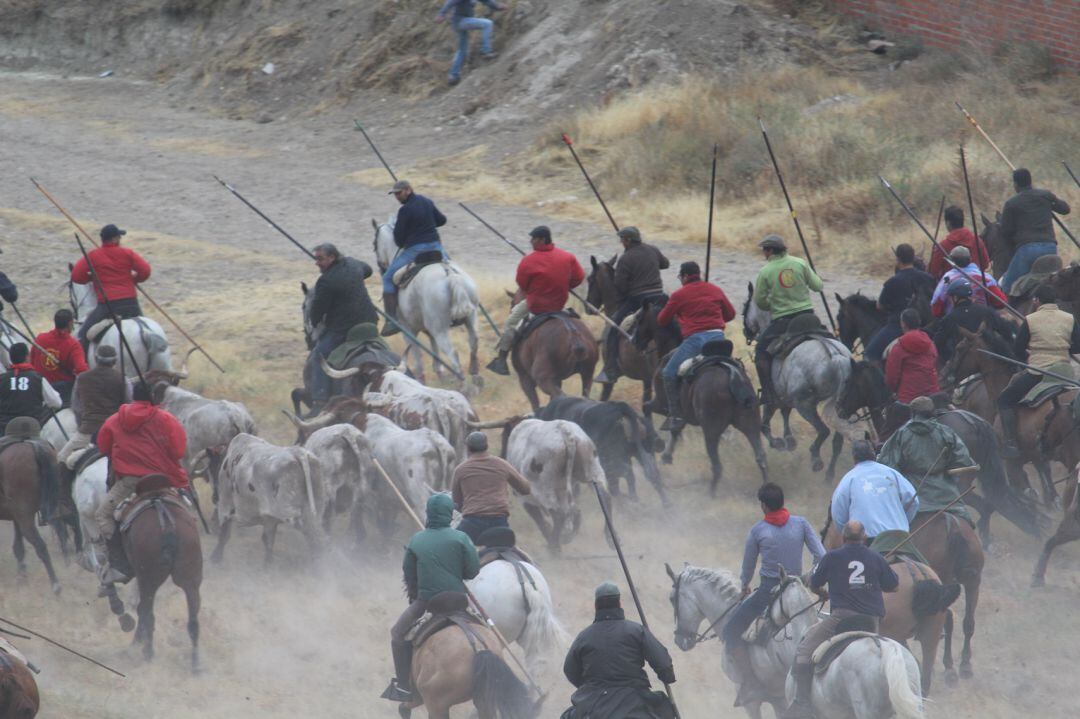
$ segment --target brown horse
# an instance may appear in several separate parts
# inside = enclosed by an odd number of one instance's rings
[[[662,306],[655,302],[648,302],[644,308],[632,341],[620,334],[618,342],[618,365],[622,374],[631,379],[640,380],[643,388],[642,401],[647,416],[649,403],[652,399],[654,386],[662,384],[656,381],[655,376],[659,358],[665,356],[679,345],[681,339],[676,323],[663,327],[656,321]],[[600,308],[610,318],[618,309],[619,301],[614,283],[615,259],[598,262],[595,257],[590,257],[592,270],[588,278],[588,289],[587,300],[592,306]],[[601,400],[606,401],[611,397],[614,386],[613,382],[603,385]]]
[[[537,387],[551,397],[564,395],[561,387],[562,381],[576,374],[580,375],[582,386],[582,396],[588,397],[591,389],[593,374],[599,355],[597,342],[583,321],[575,317],[566,316],[545,320],[523,340],[516,343],[513,349],[511,359],[518,376],[520,385],[535,412],[541,407]]]
[[[412,681],[421,699],[401,706],[400,715],[409,717],[412,709],[424,705],[430,719],[449,719],[451,707],[472,701],[480,719],[532,719],[539,714],[540,702],[531,701],[527,686],[520,681],[502,658],[502,649],[495,634],[487,627],[469,624],[467,630],[455,625],[443,629],[431,636],[417,649],[412,662]]]
[[[15,525],[13,551],[17,561],[19,578],[25,578],[26,572],[24,538],[31,544],[45,567],[54,593],[59,594],[61,587],[52,565],[47,545],[38,531],[35,515],[39,509],[41,500],[40,489],[42,478],[39,461],[55,463],[55,452],[25,440],[9,446],[0,453],[0,520],[10,520]]]
[[[0,646],[0,719],[32,719],[37,715],[40,704],[38,688],[31,672],[21,659],[5,651]],[[0,640],[0,645],[7,643]]]
[[[1080,425],[1074,421],[1069,407],[1061,407],[1044,431],[1044,443],[1054,448],[1053,458],[1063,463],[1068,471],[1063,497],[1064,515],[1054,534],[1048,539],[1039,558],[1033,575],[1032,587],[1044,586],[1047,567],[1053,549],[1062,544],[1080,539],[1080,502],[1078,502],[1077,473],[1080,462]]]
[[[994,277],[1000,277],[1005,274],[1012,259],[1014,251],[1005,241],[1002,235],[1000,221],[1000,212],[996,220],[992,221],[982,214],[980,216],[984,226],[981,235],[990,257]]]

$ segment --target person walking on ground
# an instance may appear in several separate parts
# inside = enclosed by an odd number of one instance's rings
[[[1012,178],[1016,194],[1005,203],[1002,210],[1000,223],[1002,238],[1006,245],[1014,251],[1011,262],[1002,279],[1001,285],[1007,295],[1010,291],[1014,282],[1031,270],[1031,266],[1038,257],[1057,253],[1056,239],[1053,224],[1053,214],[1067,215],[1070,211],[1069,205],[1047,190],[1033,188],[1031,172],[1025,168],[1018,168],[1013,173]]]
[[[445,226],[447,219],[430,199],[415,192],[408,181],[398,180],[388,194],[393,194],[400,204],[393,230],[394,241],[399,250],[382,275],[383,300],[386,314],[396,320],[398,305],[397,288],[393,280],[395,273],[411,263],[424,253],[437,251],[446,256],[437,227]],[[387,320],[381,333],[382,337],[399,333],[401,328]]]
[[[455,506],[463,515],[457,529],[468,535],[475,545],[485,530],[494,527],[509,527],[508,518],[510,511],[509,489],[513,488],[518,494],[526,495],[531,493],[531,484],[507,460],[488,454],[488,438],[483,432],[475,431],[466,436],[468,458],[455,470],[451,485],[451,494]]]
[[[88,370],[85,354],[81,344],[71,335],[74,328],[74,316],[71,310],[61,309],[54,314],[54,329],[40,334],[35,339],[35,345],[31,351],[31,363],[36,371],[46,379],[60,395],[65,406],[70,403],[72,392],[77,376]]]
[[[126,231],[118,228],[115,224],[109,224],[100,229],[101,246],[88,252],[89,264],[84,256],[76,262],[71,273],[72,282],[83,285],[92,283],[99,303],[83,320],[78,332],[78,338],[86,351],[88,347],[87,332],[94,325],[110,316],[106,300],[106,296],[114,312],[120,320],[141,316],[142,312],[137,297],[136,286],[149,278],[152,270],[150,264],[135,251],[119,244]],[[98,275],[95,281],[91,276],[91,265]]]
[[[461,72],[468,57],[470,41],[469,32],[475,30],[481,30],[481,57],[485,60],[494,60],[497,56],[492,47],[493,20],[474,17],[476,0],[446,0],[436,18],[436,22],[444,22],[449,15],[451,25],[457,34],[458,40],[458,47],[448,75],[448,83],[452,86],[460,82]],[[479,0],[494,12],[505,10],[506,7],[492,0]]]
[[[852,452],[855,465],[841,480],[834,491],[830,507],[832,521],[838,527],[844,527],[850,520],[857,520],[865,529],[868,542],[878,535],[888,531],[910,531],[910,522],[918,512],[919,502],[915,489],[909,481],[897,470],[877,462],[873,444],[867,440],[858,440],[853,443]]]

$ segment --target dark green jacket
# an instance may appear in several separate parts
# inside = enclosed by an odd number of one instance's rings
[[[950,428],[932,419],[917,418],[911,420],[894,433],[882,448],[877,461],[901,472],[917,489],[920,513],[935,512],[943,509],[960,496],[956,479],[945,472],[950,469],[972,466],[974,462],[962,439]],[[948,511],[971,520],[970,515],[962,501],[953,505]]]
[[[427,600],[442,592],[448,591],[465,593],[464,580],[475,578],[479,571],[479,558],[476,549],[468,535],[450,527],[453,505],[451,497],[445,494],[435,494],[428,500],[426,528],[414,535],[406,549],[403,564],[403,570],[410,601],[416,598]]]

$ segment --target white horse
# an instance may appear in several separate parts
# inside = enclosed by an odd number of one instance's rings
[[[466,583],[508,642],[517,642],[524,650],[526,664],[538,674],[543,673],[549,658],[554,654],[561,654],[571,638],[555,616],[548,584],[538,568],[527,562],[514,563],[500,559],[483,566],[476,578]]]
[[[95,542],[101,538],[95,517],[98,508],[104,503],[107,492],[108,459],[101,457],[79,471],[74,482],[72,493],[76,508],[78,512],[83,539],[84,557],[80,564],[96,572],[101,564],[95,550]]]
[[[920,670],[915,658],[902,644],[880,636],[854,639],[823,673],[815,675],[811,700],[816,714],[831,719],[879,719],[886,717],[917,719],[924,717],[920,685]],[[755,673],[769,694],[768,700],[778,715],[794,695],[794,680],[789,674],[798,644],[816,620],[815,608],[819,602],[798,578],[783,576],[776,596],[767,612],[772,636],[768,642],[751,645],[750,654]],[[673,584],[670,600],[675,610],[675,642],[684,651],[688,651],[711,632],[720,635],[728,618],[741,600],[740,582],[734,574],[724,570],[716,571],[687,565],[678,576],[666,565]],[[744,706],[753,719],[761,719],[761,702]],[[729,678],[736,679],[725,651],[721,666]],[[702,622],[709,622],[705,634],[698,634]]]
[[[479,375],[477,317],[479,298],[475,282],[453,262],[425,266],[403,290],[398,291],[398,321],[415,336],[425,332],[431,341],[435,352],[457,372],[463,373],[458,354],[451,341],[449,332],[452,326],[464,325],[467,329],[470,352],[468,377],[463,387],[468,393],[483,385]],[[393,236],[394,218],[381,226],[372,220],[375,231],[374,245],[378,266],[384,272],[398,251]],[[410,340],[403,357],[416,377],[423,381],[424,362],[420,351]],[[443,367],[436,362],[435,371],[441,378]]]
[[[860,420],[851,423],[840,419],[835,410],[836,401],[851,372],[851,353],[843,343],[835,338],[818,336],[795,347],[783,360],[773,359],[771,370],[773,384],[779,400],[784,429],[783,439],[771,435],[771,419],[776,408],[768,407],[763,415],[762,432],[773,448],[792,450],[797,446],[790,427],[790,413],[793,408],[815,428],[817,435],[809,448],[814,472],[820,471],[825,467],[819,450],[833,429],[832,454],[825,480],[830,483],[835,475],[835,468],[845,435],[851,440],[864,438],[866,432],[873,430],[868,422]],[[743,309],[743,332],[750,342],[770,324],[772,318],[770,313],[759,308],[753,300],[753,283],[748,283],[749,294]],[[818,405],[826,401],[825,419],[819,414]]]
[[[57,453],[62,449],[68,440],[75,432],[77,424],[73,410],[69,408],[63,408],[54,415],[55,419],[49,419],[42,424],[40,438],[49,443]]]
[[[127,344],[131,349],[139,369],[144,373],[150,370],[172,371],[172,362],[168,339],[162,327],[153,319],[146,316],[121,320],[121,327]],[[91,340],[86,359],[91,369],[96,365],[95,350],[101,344],[112,346],[117,352],[118,364],[122,365],[126,377],[133,378],[138,376],[129,354],[123,347],[116,329],[109,320],[104,320],[95,327],[91,328],[87,336]],[[96,294],[91,285],[82,285],[71,282],[69,288],[71,303],[76,318],[86,317],[98,304]],[[107,329],[101,326],[107,323],[110,325]]]

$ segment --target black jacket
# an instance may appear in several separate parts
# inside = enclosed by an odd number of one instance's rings
[[[38,372],[27,370],[10,370],[0,376],[0,426],[5,426],[11,420],[17,417],[30,417],[41,420],[45,413],[42,384],[43,378]]]
[[[950,359],[961,335],[959,327],[974,332],[982,325],[995,330],[1010,347],[1013,341],[1013,326],[987,305],[973,303],[969,299],[957,304],[940,322],[937,330],[933,336],[940,362]]]
[[[429,198],[414,193],[403,203],[399,209],[394,229],[394,236],[395,244],[402,249],[418,244],[441,241],[437,228],[446,224],[447,219],[437,208]]]
[[[9,302],[14,303],[18,301],[18,292],[14,283],[12,283],[5,273],[0,272],[0,297]],[[4,308],[1,302],[0,304],[0,309]]]
[[[1016,248],[1025,244],[1039,242],[1056,242],[1053,224],[1053,213],[1065,215],[1070,213],[1069,205],[1047,190],[1031,188],[1025,188],[1005,202],[1001,217],[1001,229],[1003,238],[1009,247]]]
[[[647,662],[661,680],[668,683],[675,682],[672,659],[664,646],[638,623],[626,620],[622,609],[597,610],[595,622],[580,633],[572,644],[564,663],[564,675],[577,689],[572,698],[573,709],[570,715],[577,719],[649,719],[654,716],[649,706],[650,684],[643,665]]]
[[[310,321],[314,326],[323,323],[324,331],[345,333],[353,326],[361,322],[377,323],[377,314],[363,281],[372,274],[372,268],[366,263],[350,257],[342,257],[332,264],[317,280],[314,291],[315,295],[310,307]]]

